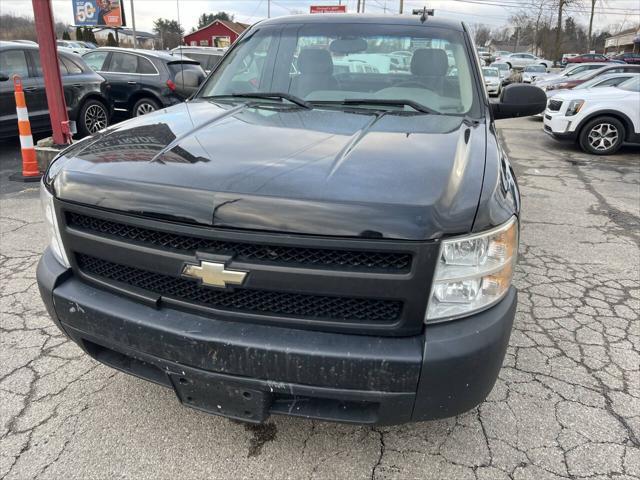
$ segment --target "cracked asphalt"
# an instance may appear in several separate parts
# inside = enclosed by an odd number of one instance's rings
[[[640,479],[640,166],[638,149],[628,147],[614,157],[593,157],[546,137],[538,120],[502,120],[498,125],[515,168],[523,194],[523,212],[520,259],[515,281],[520,293],[517,316],[504,366],[489,398],[477,408],[456,418],[394,427],[368,428],[276,417],[263,426],[246,426],[181,407],[171,391],[97,364],[61,335],[49,320],[39,297],[35,277],[36,262],[46,243],[35,187],[6,183],[6,173],[18,156],[13,144],[0,145],[0,425],[0,479],[202,478],[497,479]]]

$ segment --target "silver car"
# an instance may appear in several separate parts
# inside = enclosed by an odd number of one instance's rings
[[[537,78],[543,76],[547,73],[547,69],[542,65],[529,65],[524,68],[522,75],[522,82],[527,83],[531,83]]]
[[[501,91],[502,81],[499,70],[497,68],[489,67],[483,67],[482,70],[485,85],[487,92],[490,96],[499,95]]]
[[[600,63],[569,64],[566,68],[557,74],[547,76],[541,79],[537,78],[532,84],[546,90],[548,86],[560,81],[564,81],[574,76],[582,74],[585,72],[599,69],[605,66],[616,65],[612,63],[604,63],[600,62]]]
[[[496,62],[507,63],[511,68],[515,68],[520,69],[525,67],[529,65],[542,65],[547,69],[551,67],[553,63],[552,61],[541,58],[529,53],[514,53],[509,55],[499,57],[495,59]]]
[[[512,72],[508,64],[504,63],[501,63],[495,62],[490,65],[490,67],[499,69],[500,77],[502,81],[502,85],[505,85],[509,83],[509,76],[510,78]]]
[[[591,88],[595,88],[616,86],[632,77],[640,75],[639,73],[624,72],[626,73],[619,73],[600,75],[576,86],[571,90],[577,90]],[[551,98],[557,94],[569,91],[568,89],[560,89],[556,90],[550,90],[546,91],[547,97]]]

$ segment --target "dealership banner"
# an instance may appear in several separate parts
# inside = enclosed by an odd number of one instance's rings
[[[346,5],[311,5],[310,8],[310,14],[323,13],[346,13],[347,9],[346,10]]]
[[[72,0],[74,15],[74,24],[77,26],[104,26],[119,27],[124,25],[123,18],[123,12],[121,0]]]

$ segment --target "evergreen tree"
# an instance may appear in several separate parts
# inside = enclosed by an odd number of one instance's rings
[[[83,34],[82,32],[83,40],[88,42],[91,41],[92,29],[88,27],[85,26],[83,29]]]
[[[118,44],[112,32],[111,31],[108,35],[107,40],[107,44],[105,45],[112,47],[117,47],[118,45]]]
[[[66,29],[63,33],[62,38],[64,40],[71,40],[71,38],[68,31]]]
[[[82,27],[78,27],[80,26],[76,27],[75,38],[78,41],[83,41],[84,39]]]

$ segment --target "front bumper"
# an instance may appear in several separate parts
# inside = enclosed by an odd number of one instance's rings
[[[560,113],[556,112],[552,112],[547,109],[544,113],[543,124],[544,132],[556,138],[562,140],[574,140],[577,136],[577,132],[572,129],[572,122],[576,117],[567,117]]]
[[[488,310],[462,320],[428,326],[422,335],[406,337],[382,337],[311,331],[219,320],[137,302],[82,282],[69,270],[60,265],[47,249],[38,266],[37,277],[41,294],[49,313],[59,328],[95,359],[120,370],[171,388],[183,404],[212,413],[251,422],[264,422],[271,413],[326,420],[367,424],[394,424],[447,417],[467,411],[484,400],[493,387],[504,358],[515,314],[516,293],[513,287],[500,303]]]

